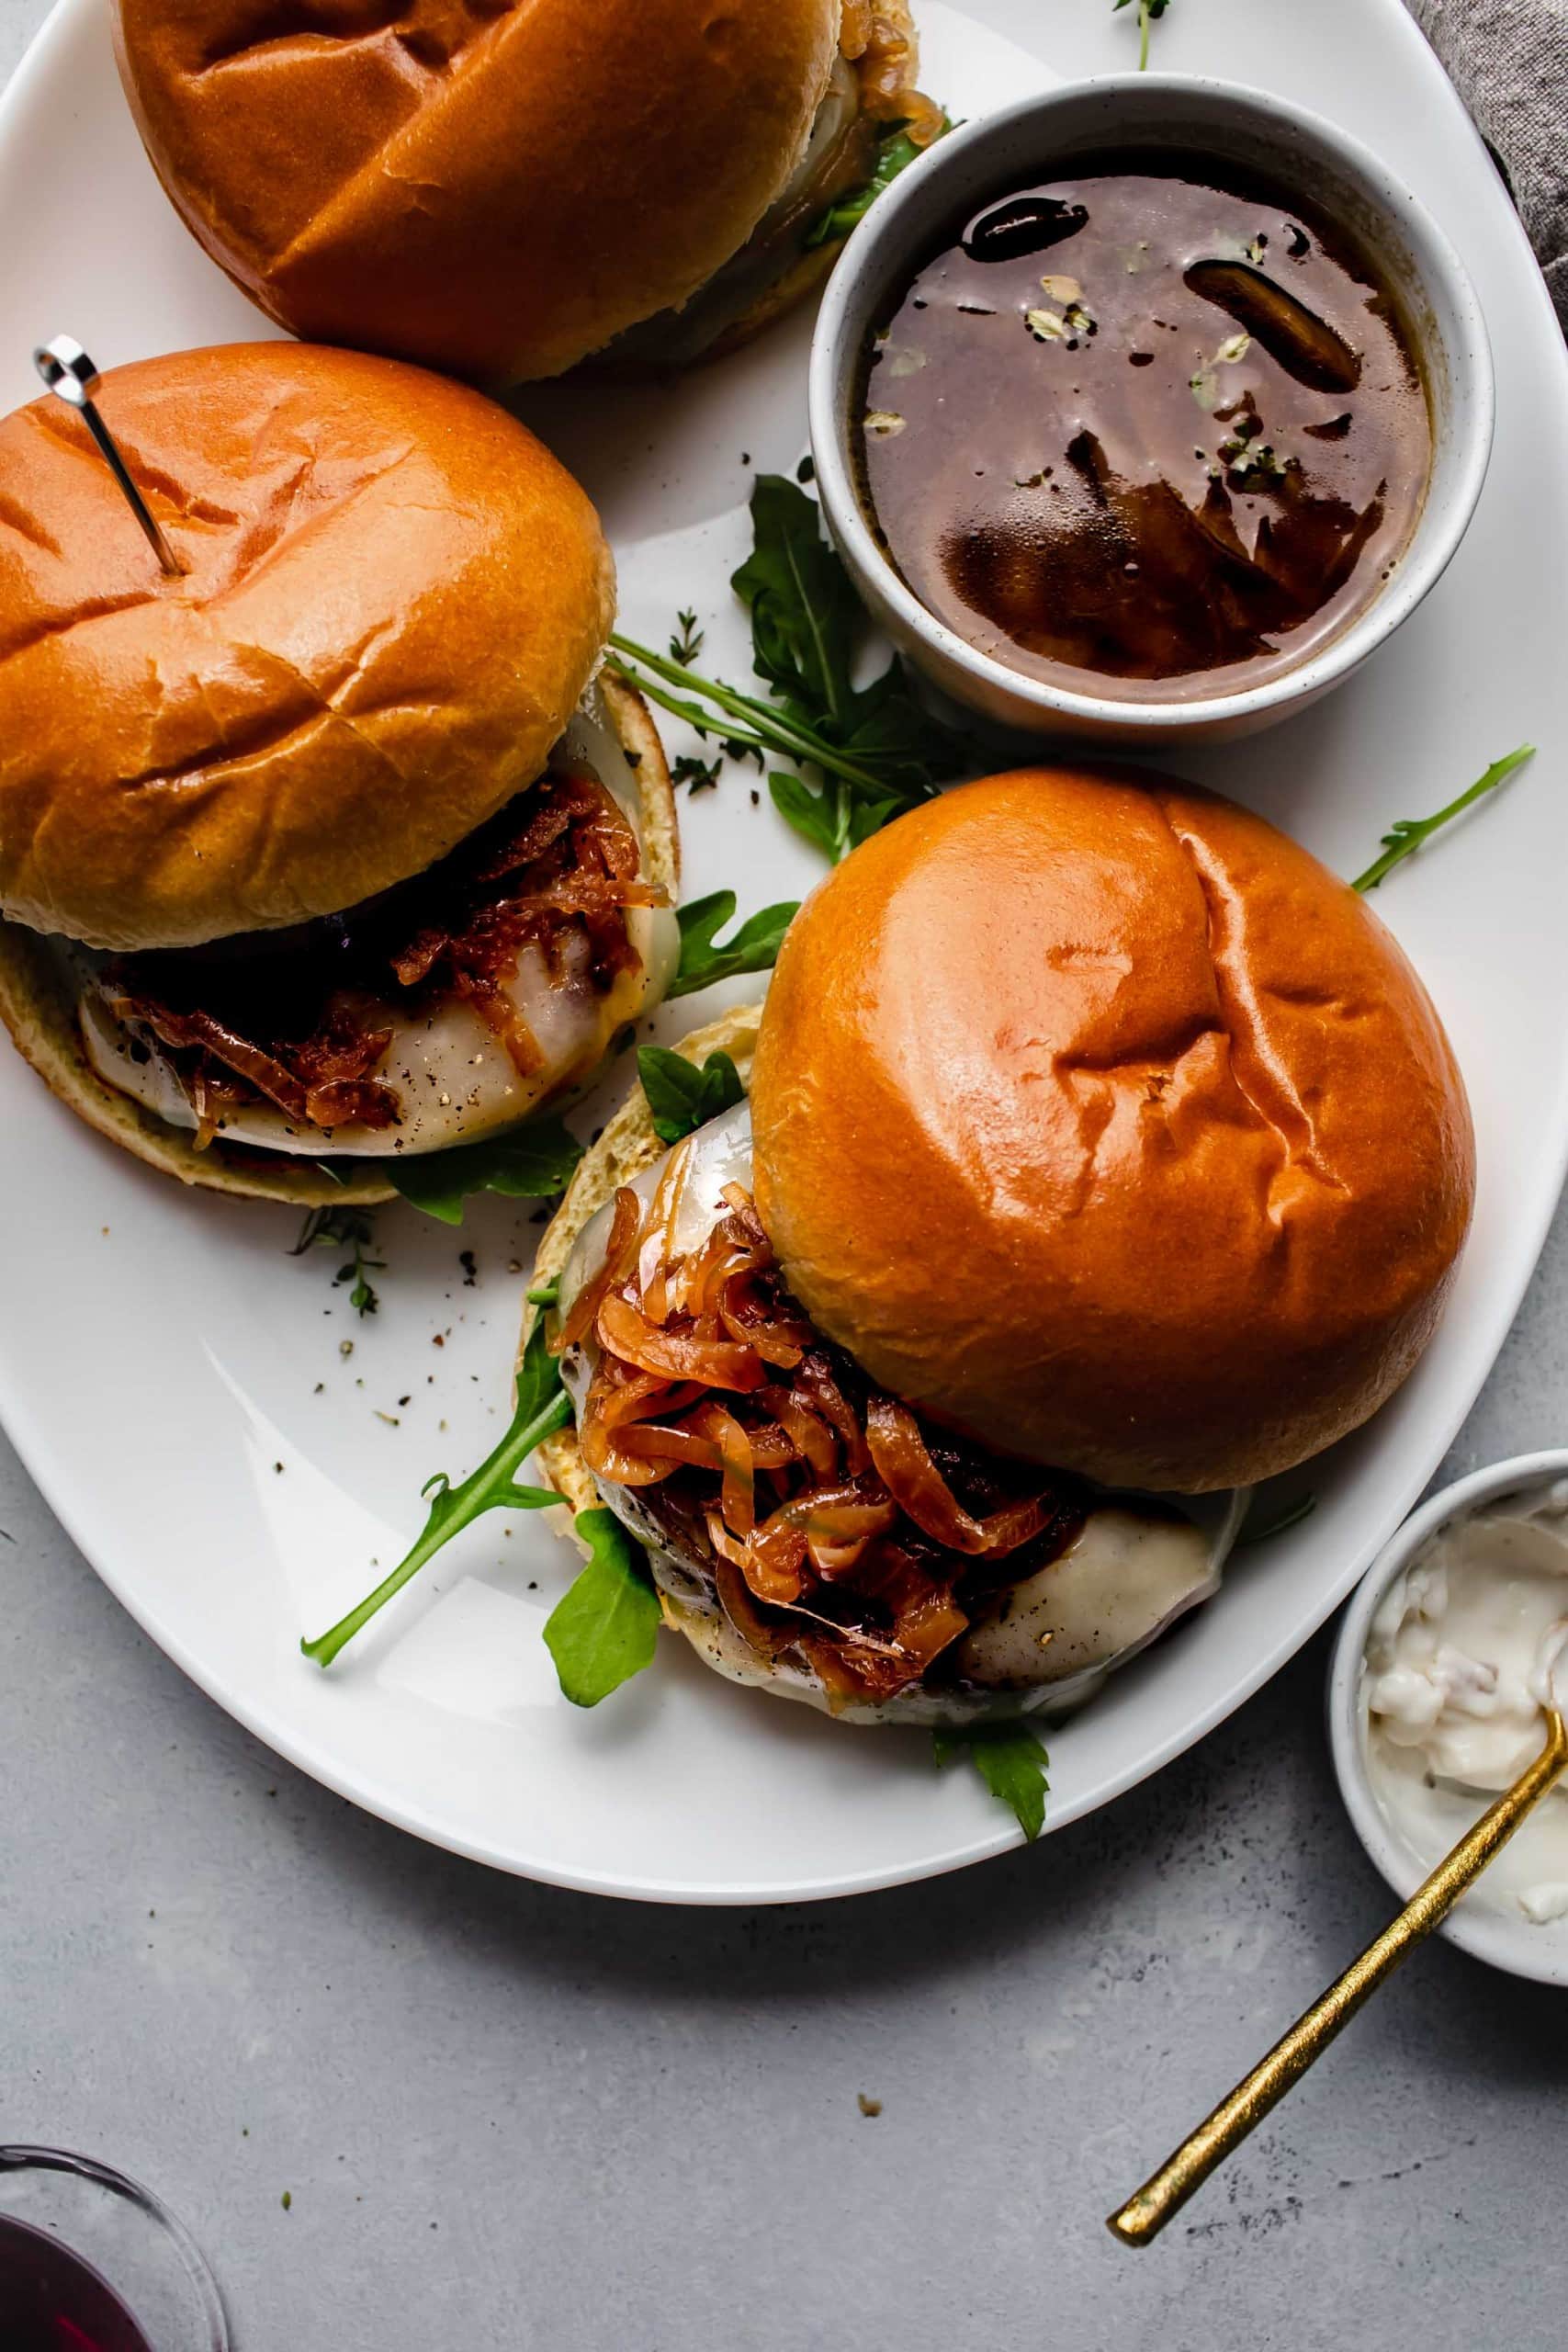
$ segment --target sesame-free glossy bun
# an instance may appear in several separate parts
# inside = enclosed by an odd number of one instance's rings
[[[185,353],[106,373],[98,405],[187,573],[164,576],[80,420],[48,395],[0,421],[0,914],[107,949],[185,946],[338,912],[427,868],[536,778],[596,664],[614,613],[614,569],[592,506],[571,477],[527,431],[487,399],[436,376],[375,357],[278,342]]]
[[[994,1446],[1113,1484],[1191,1492],[1250,1483],[1297,1464],[1362,1423],[1404,1379],[1431,1336],[1471,1216],[1475,1162],[1467,1099],[1439,1019],[1403,954],[1363,899],[1256,814],[1158,776],[1035,768],[954,789],[868,840],[813,894],[788,933],[766,1005],[752,1080],[757,1204],[789,1283],[817,1325],[892,1392]]]
[[[164,187],[209,253],[265,312],[298,334],[415,358],[488,383],[553,375],[598,350],[627,326],[686,300],[741,248],[798,162],[838,52],[841,0],[494,0],[491,6],[375,0],[118,0],[118,45],[125,90]]]

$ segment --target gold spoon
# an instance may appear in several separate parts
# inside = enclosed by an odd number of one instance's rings
[[[1108,2227],[1125,2245],[1147,2245],[1215,2169],[1272,2109],[1409,1951],[1437,1926],[1568,1767],[1568,1725],[1556,1709],[1543,1709],[1548,1736],[1540,1755],[1439,1864],[1385,1930],[1320,1997],[1122,2208],[1108,2218]]]

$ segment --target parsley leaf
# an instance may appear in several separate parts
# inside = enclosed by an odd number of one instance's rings
[[[701,1069],[677,1052],[655,1046],[641,1047],[637,1057],[640,1080],[658,1136],[671,1146],[743,1101],[745,1091],[732,1058],[721,1051],[710,1055]]]
[[[798,908],[798,902],[782,902],[752,915],[723,946],[716,944],[716,933],[733,920],[737,904],[735,892],[722,889],[678,909],[681,949],[679,969],[666,995],[672,1000],[729,978],[773,969],[784,934]]]
[[[351,1283],[350,1304],[360,1317],[378,1312],[379,1297],[367,1278],[370,1272],[386,1271],[385,1261],[375,1260],[367,1254],[374,1238],[371,1212],[356,1206],[331,1204],[311,1209],[305,1217],[290,1255],[299,1257],[315,1246],[349,1249],[351,1255],[333,1278],[335,1285]]]
[[[487,1141],[407,1158],[389,1157],[383,1164],[388,1177],[403,1197],[429,1216],[451,1226],[462,1226],[467,1197],[488,1192],[513,1199],[545,1199],[564,1191],[582,1155],[581,1148],[558,1118],[533,1121]]]
[[[938,1767],[944,1767],[966,1751],[993,1795],[1011,1809],[1030,1843],[1037,1839],[1043,1827],[1047,1790],[1047,1752],[1038,1732],[1025,1722],[1016,1721],[939,1728],[933,1732],[933,1745]]]
[[[643,1553],[606,1508],[579,1513],[574,1525],[591,1549],[591,1559],[552,1612],[543,1632],[564,1694],[575,1706],[592,1708],[653,1661],[662,1612]]]
[[[863,186],[836,201],[813,222],[804,240],[807,251],[848,237],[881,194],[926,151],[914,141],[903,124],[893,125],[880,142],[873,175]],[[944,112],[936,138],[943,135],[953,127]]]
[[[320,1638],[300,1642],[303,1654],[326,1668],[373,1618],[457,1534],[491,1510],[530,1510],[551,1507],[561,1499],[552,1489],[517,1484],[515,1474],[540,1442],[571,1419],[571,1406],[556,1360],[549,1352],[542,1318],[529,1337],[516,1380],[514,1414],[510,1427],[487,1461],[456,1487],[445,1473],[437,1473],[422,1490],[430,1502],[424,1529],[403,1560],[367,1598]]]
[[[1382,838],[1383,852],[1353,883],[1351,887],[1362,894],[1375,888],[1392,869],[1421,847],[1427,839],[1480,799],[1496,789],[1534,755],[1534,745],[1521,746],[1491,765],[1478,781],[1432,817],[1423,820],[1398,820]]]

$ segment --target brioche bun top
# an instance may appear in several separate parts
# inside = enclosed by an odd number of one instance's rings
[[[207,251],[268,314],[299,334],[392,353],[490,383],[557,374],[604,345],[627,326],[688,300],[744,243],[795,170],[830,75],[840,30],[840,0],[508,0],[450,8],[428,0],[394,11],[365,0],[268,11],[243,0],[118,0],[118,44],[124,85],[151,158],[170,197]]]
[[[1256,814],[1156,775],[1036,768],[956,788],[868,840],[811,896],[788,933],[767,1001],[752,1080],[757,1204],[790,1284],[818,1326],[887,1388],[988,1444],[1112,1484],[1192,1492],[1249,1483],[1288,1468],[1358,1427],[1404,1380],[1432,1333],[1472,1213],[1474,1143],[1464,1090],[1438,1016],[1402,952],[1361,898]]]
[[[186,353],[108,371],[97,402],[186,573],[165,577],[80,419],[49,395],[0,422],[0,915],[110,950],[184,946],[340,911],[425,869],[536,778],[596,664],[614,614],[614,569],[592,504],[570,475],[522,425],[476,392],[386,359],[269,342]]]

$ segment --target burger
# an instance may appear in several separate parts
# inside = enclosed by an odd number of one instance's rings
[[[668,1619],[723,1673],[862,1722],[961,1723],[1069,1706],[1213,1588],[1248,1487],[1301,1463],[1365,1422],[1405,1379],[1435,1329],[1472,1214],[1475,1153],[1466,1096],[1438,1017],[1401,951],[1360,898],[1256,814],[1153,775],[1038,768],[958,787],[869,839],[807,901],[787,935],[766,1003],[687,1042],[692,1059],[728,1050],[747,1090],[736,1107],[665,1152],[642,1102],[626,1106],[582,1164],[546,1238],[536,1279],[559,1280],[553,1331],[575,1417],[544,1452],[548,1476],[577,1510],[605,1503],[646,1547]]]
[[[614,569],[592,507],[574,481],[519,424],[475,391],[383,358],[267,343],[191,352],[105,375],[98,403],[184,571],[165,577],[79,417],[46,398],[0,421],[0,1014],[39,1074],[90,1125],[155,1167],[209,1188],[309,1203],[387,1198],[395,1159],[484,1142],[583,1085],[619,1033],[661,995],[676,959],[677,839],[671,786],[656,730],[637,696],[599,672],[614,605]]]
[[[626,356],[642,364],[691,360],[743,340],[816,283],[842,243],[836,207],[861,198],[941,129],[940,112],[914,88],[918,51],[906,0],[544,0],[476,9],[342,7],[268,16],[235,0],[118,0],[118,46],[124,86],[152,164],[172,201],[209,254],[269,316],[299,335],[389,353],[492,384],[557,375],[639,328]]]

